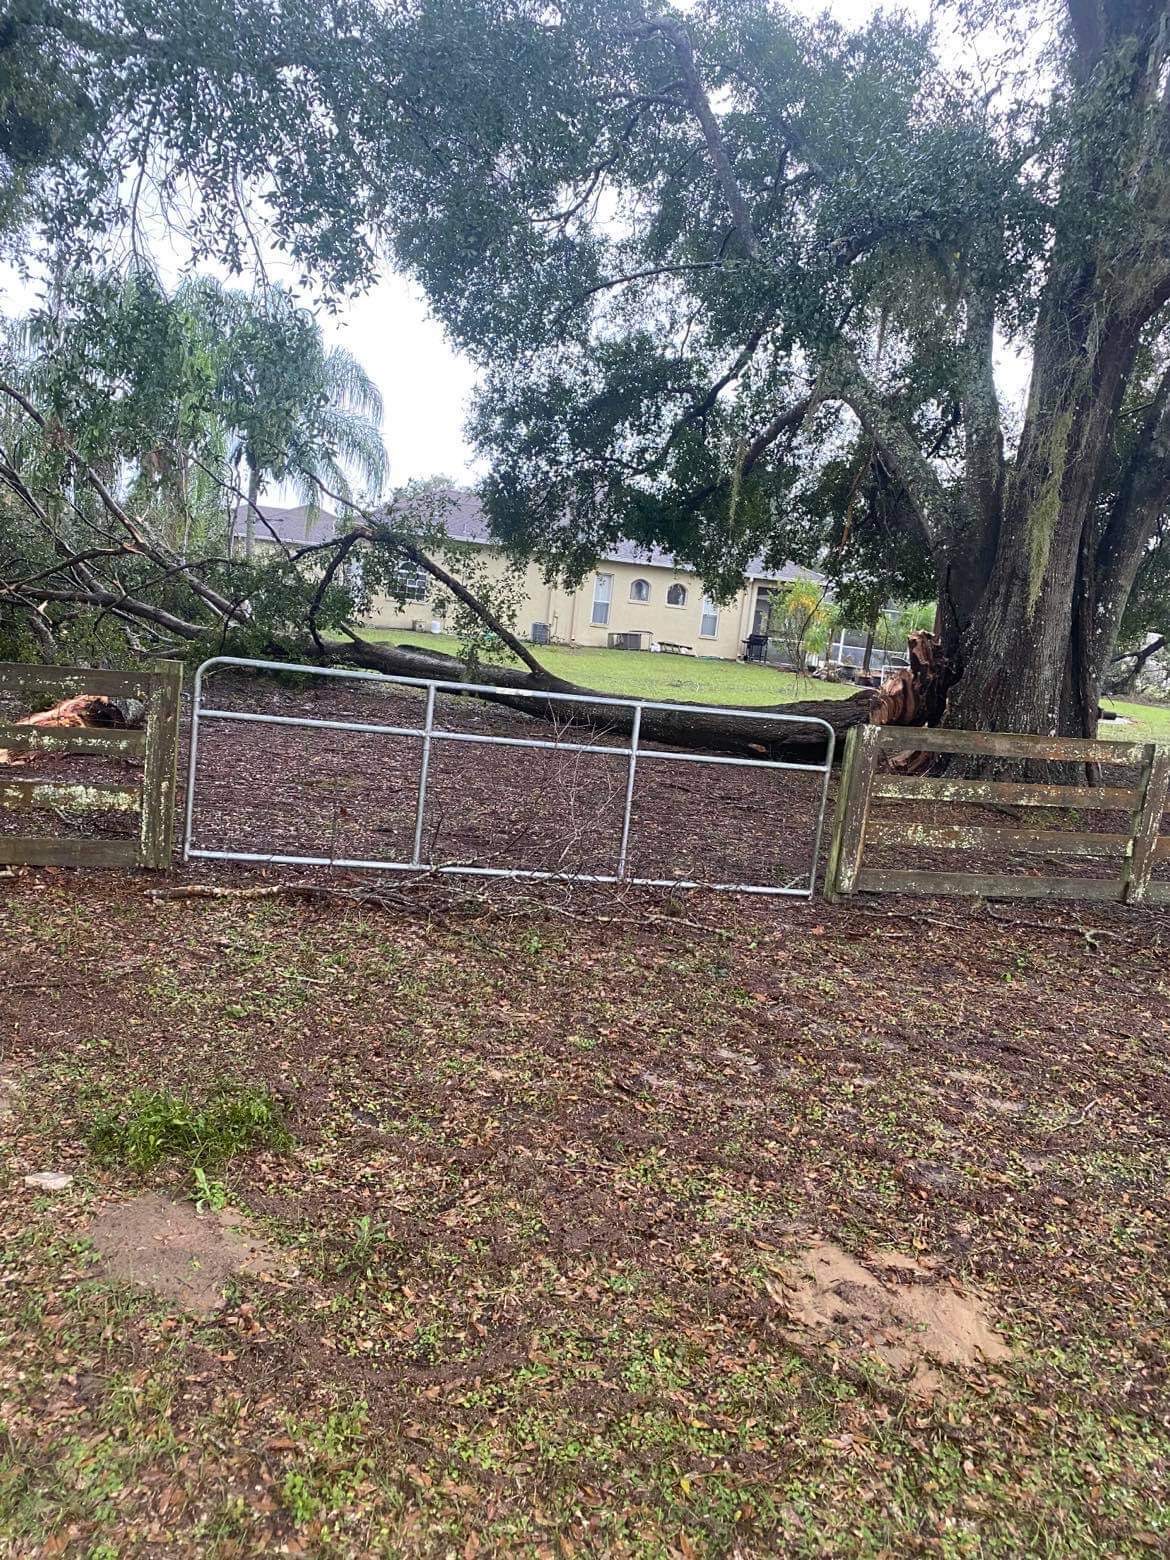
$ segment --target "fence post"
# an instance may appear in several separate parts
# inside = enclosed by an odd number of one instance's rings
[[[1152,743],[1147,745],[1138,787],[1139,801],[1132,820],[1131,834],[1122,875],[1120,898],[1125,903],[1140,903],[1145,897],[1150,880],[1158,846],[1160,827],[1170,785],[1170,749]]]
[[[832,841],[825,882],[825,897],[834,900],[852,893],[860,863],[872,781],[876,766],[883,727],[870,725],[852,727],[848,732],[839,784]]]
[[[171,861],[175,804],[179,715],[182,674],[179,670],[148,673],[146,692],[146,750],[142,789],[142,809],[140,843],[140,864],[148,868],[166,869]]]

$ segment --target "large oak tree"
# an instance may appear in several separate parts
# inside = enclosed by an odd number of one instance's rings
[[[0,88],[20,111],[4,146],[58,256],[84,259],[118,230],[137,232],[144,187],[162,212],[182,207],[195,248],[243,259],[261,227],[333,287],[366,280],[384,253],[416,273],[453,338],[485,368],[475,435],[493,463],[490,504],[502,536],[577,574],[618,535],[667,545],[717,586],[733,581],[749,553],[821,555],[848,588],[876,593],[929,567],[939,592],[954,721],[985,727],[1087,733],[1132,582],[1170,497],[1170,386],[1165,335],[1170,284],[1170,10],[1164,0],[1072,0],[1032,33],[1007,9],[943,60],[937,31],[881,16],[854,33],[752,0],[670,9],[613,0],[417,0],[407,5],[196,5],[23,0],[0,35]],[[1024,353],[1032,378],[1020,426],[1002,411],[996,351]],[[990,36],[1004,44],[992,68],[979,65]],[[939,14],[959,34],[968,19],[958,7]]]

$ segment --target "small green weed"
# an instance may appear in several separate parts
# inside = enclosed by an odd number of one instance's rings
[[[227,1205],[227,1192],[223,1182],[219,1180],[210,1180],[203,1166],[196,1166],[193,1171],[194,1201],[198,1212],[219,1212]]]
[[[87,1137],[91,1150],[107,1163],[122,1163],[139,1172],[149,1170],[166,1158],[183,1158],[194,1168],[213,1168],[223,1165],[236,1153],[260,1145],[284,1150],[292,1140],[281,1120],[278,1107],[266,1090],[249,1085],[219,1088],[202,1103],[160,1091],[134,1091],[123,1109],[103,1111],[94,1119]]]
[[[367,1214],[356,1220],[352,1235],[337,1260],[336,1269],[340,1274],[358,1274],[369,1277],[397,1244],[384,1226],[374,1222]]]
[[[297,1462],[285,1470],[280,1488],[282,1500],[294,1522],[300,1525],[322,1518],[336,1517],[354,1504],[359,1489],[369,1473],[370,1461],[367,1454],[368,1430],[368,1407],[362,1399],[350,1408],[331,1412],[323,1423],[288,1421],[288,1431],[299,1443]]]

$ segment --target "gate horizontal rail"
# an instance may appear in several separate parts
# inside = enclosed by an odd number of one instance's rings
[[[896,892],[923,895],[976,895],[999,898],[1114,900],[1129,903],[1170,901],[1170,883],[1151,881],[1155,862],[1170,859],[1170,837],[1160,833],[1170,787],[1170,748],[1155,744],[919,728],[866,726],[852,729],[846,742],[825,889],[831,900],[857,892]],[[882,756],[915,751],[1016,760],[1123,766],[1139,771],[1135,786],[1103,786],[878,774]],[[1007,828],[962,822],[951,824],[889,818],[871,822],[870,811],[873,800],[1079,809],[1128,814],[1126,832]],[[863,863],[866,847],[928,847],[949,851],[996,851],[1111,861],[1117,866],[1114,877],[1091,877],[868,867]]]
[[[768,711],[523,689],[223,656],[209,659],[197,669],[194,683],[183,852],[185,858],[386,871],[694,889],[810,898],[814,892],[835,741],[832,725],[817,717],[789,716]],[[423,744],[415,803],[414,843],[410,861],[272,852],[209,849],[193,845],[200,726],[207,720],[377,734],[416,739]],[[431,748],[436,743],[446,742],[575,753],[627,760],[626,786],[615,872],[605,873],[486,866],[475,862],[426,862],[422,853]],[[640,876],[627,872],[627,865],[637,767],[649,759],[822,775],[807,882],[801,886]],[[223,709],[203,705],[204,676],[209,670],[227,667],[303,675],[416,689],[427,693],[422,725],[352,721]],[[822,728],[827,736],[824,762],[814,764],[645,747],[640,740],[642,716],[645,710],[714,715]],[[450,730],[435,724],[435,701],[437,693],[533,700],[544,704],[612,708],[629,714],[629,741],[614,745]]]

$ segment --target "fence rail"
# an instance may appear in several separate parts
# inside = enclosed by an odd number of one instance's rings
[[[1154,744],[919,728],[863,726],[849,732],[840,777],[833,836],[826,878],[826,896],[833,900],[857,892],[895,892],[923,895],[975,895],[1010,898],[1113,900],[1129,903],[1170,901],[1170,884],[1151,880],[1155,862],[1170,859],[1170,836],[1160,832],[1170,786],[1170,748]],[[1044,763],[1092,764],[1137,770],[1136,785],[1092,785],[900,775],[878,772],[882,757],[907,752],[925,752]],[[870,817],[874,800],[1091,810],[1124,813],[1128,827],[1108,833],[1042,827],[1026,828]],[[863,864],[866,848],[922,847],[947,851],[1008,852],[1111,862],[1114,876],[1020,875],[1014,873],[869,867]]]
[[[64,666],[36,666],[0,663],[0,692],[15,695],[26,708],[85,694],[142,701],[145,710],[144,729],[106,727],[40,728],[0,720],[0,749],[19,755],[83,755],[120,759],[143,765],[140,783],[50,779],[0,772],[0,810],[23,813],[50,810],[73,814],[110,812],[139,815],[136,835],[106,840],[65,836],[0,834],[0,864],[164,868],[170,865],[173,835],[181,671],[168,669],[119,672]]]

